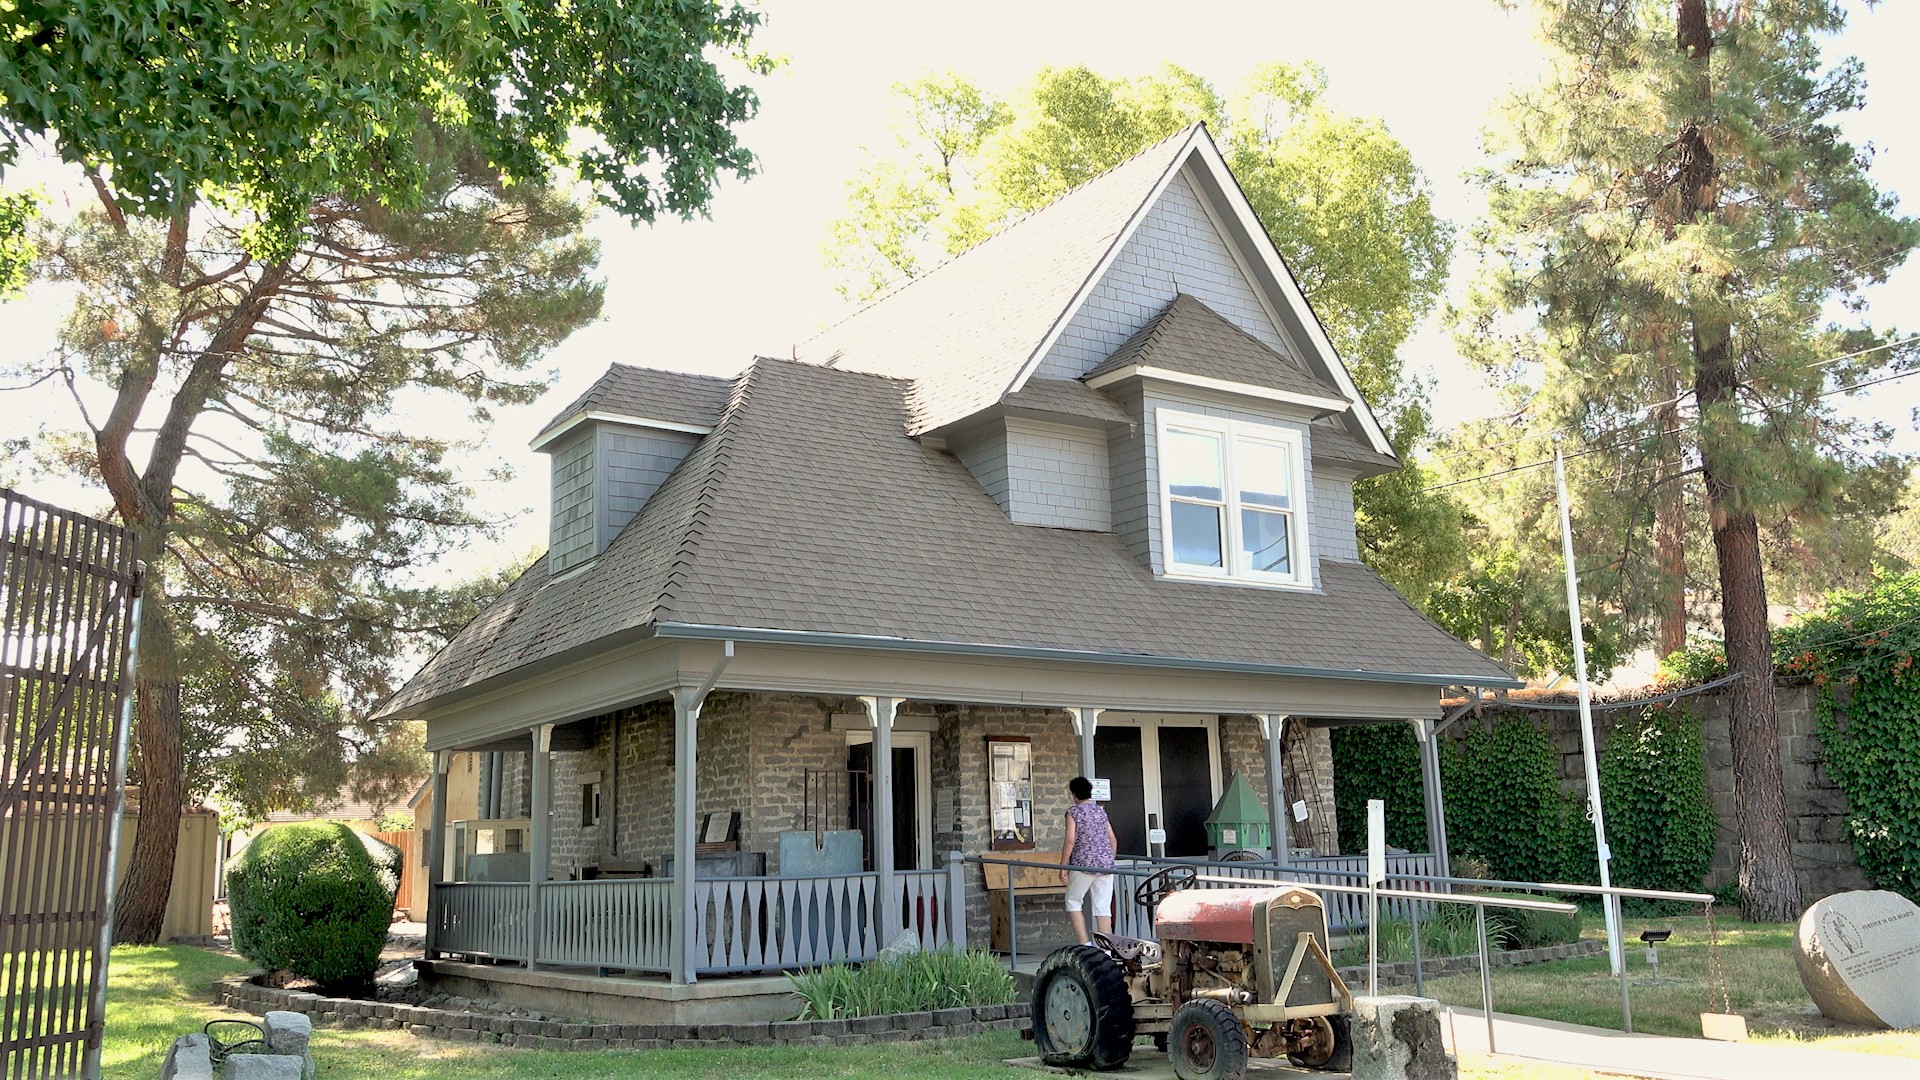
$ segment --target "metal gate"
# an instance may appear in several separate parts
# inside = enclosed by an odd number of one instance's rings
[[[140,577],[134,534],[120,526],[50,506],[0,487],[0,1008],[0,1080],[98,1076],[105,995],[105,970],[113,887],[112,868],[123,802]]]

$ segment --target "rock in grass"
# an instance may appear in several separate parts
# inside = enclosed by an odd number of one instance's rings
[[[1809,907],[1798,923],[1794,947],[1795,962],[1806,990],[1823,1015],[1840,1022],[1878,1028],[1920,1028],[1920,912],[1920,907],[1895,892],[1862,890],[1834,894]]]

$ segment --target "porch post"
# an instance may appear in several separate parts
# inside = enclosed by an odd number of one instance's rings
[[[705,696],[692,688],[683,687],[674,689],[675,719],[673,850],[673,936],[670,958],[673,981],[685,984],[696,982],[697,953],[695,908],[697,903],[696,884],[696,778],[697,730]]]
[[[1078,742],[1080,775],[1091,779],[1095,777],[1095,737],[1102,708],[1082,708],[1069,709]]]
[[[430,820],[426,853],[428,882],[425,956],[429,959],[438,958],[438,904],[440,899],[437,887],[443,882],[446,846],[448,776],[451,751],[441,750],[434,753],[433,762]]]
[[[531,843],[529,882],[527,968],[532,969],[537,965],[542,927],[541,887],[548,878],[550,869],[551,815],[551,740],[554,724],[541,724],[532,729],[533,749],[530,791]]]
[[[1283,869],[1289,865],[1290,830],[1288,821],[1289,813],[1285,790],[1284,769],[1284,732],[1288,714],[1270,713],[1256,716],[1264,736],[1270,823],[1270,838],[1274,862]]]
[[[1413,719],[1412,723],[1418,741],[1426,815],[1429,850],[1434,857],[1437,874],[1442,877],[1451,877],[1442,780],[1438,754],[1438,737],[1436,721],[1429,719]]]
[[[890,697],[863,697],[873,729],[873,802],[872,807],[874,866],[877,875],[878,915],[875,926],[880,946],[884,947],[900,929],[900,908],[896,890],[895,869],[892,752],[892,735],[899,699]]]

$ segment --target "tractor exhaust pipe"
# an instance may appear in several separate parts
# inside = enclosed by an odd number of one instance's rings
[[[1253,1003],[1255,995],[1252,990],[1242,987],[1217,987],[1194,990],[1188,995],[1190,999],[1211,999],[1218,1000],[1230,1005],[1245,1005]]]

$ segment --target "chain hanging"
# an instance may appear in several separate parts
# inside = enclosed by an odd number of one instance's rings
[[[1719,998],[1719,1011],[1724,1014],[1732,1014],[1730,995],[1719,944],[1714,902],[1708,901],[1705,906],[1709,933],[1708,973],[1709,991],[1709,1008],[1713,1008],[1716,991]]]

